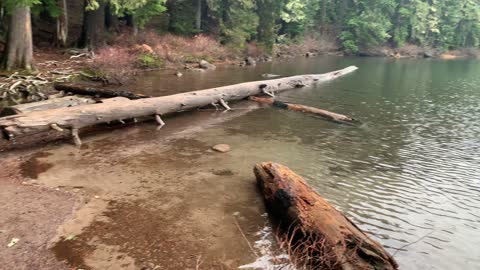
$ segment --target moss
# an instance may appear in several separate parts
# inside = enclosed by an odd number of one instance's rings
[[[198,63],[201,59],[198,58],[190,54],[185,54],[183,58],[184,62],[189,63]]]
[[[140,68],[146,68],[144,69],[151,68],[161,68],[165,67],[165,60],[156,55],[152,54],[141,54],[138,59],[137,63]]]

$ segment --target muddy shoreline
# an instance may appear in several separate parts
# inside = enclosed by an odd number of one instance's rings
[[[230,153],[222,154],[211,151],[209,144],[195,138],[203,130],[247,113],[249,110],[234,112],[228,115],[197,112],[192,116],[183,115],[175,116],[175,122],[159,134],[152,123],[147,123],[86,137],[85,146],[79,149],[67,144],[48,144],[36,150],[20,150],[8,152],[0,158],[0,167],[5,168],[0,175],[2,213],[0,225],[2,243],[8,243],[12,237],[21,239],[14,247],[0,250],[0,265],[9,269],[195,269],[201,263],[200,269],[233,269],[256,260],[238,227],[237,222],[252,244],[265,222],[263,204],[256,191],[254,177],[251,172],[234,166],[218,167],[219,161],[232,158]],[[128,141],[128,136],[137,138],[125,147],[117,147],[116,141]]]

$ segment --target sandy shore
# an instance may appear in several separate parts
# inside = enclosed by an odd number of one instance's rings
[[[248,112],[241,110],[228,114],[196,113],[192,115],[178,115],[165,130],[157,131],[153,123],[145,123],[119,130],[114,130],[84,138],[86,144],[80,149],[65,143],[47,145],[35,150],[11,152],[0,157],[0,195],[1,214],[0,225],[0,265],[8,269],[198,269],[233,269],[256,260],[242,232],[252,244],[259,237],[255,234],[262,229],[265,223],[263,203],[256,190],[254,177],[249,164],[241,168],[227,161],[233,157],[231,153],[220,154],[210,150],[211,145],[197,138],[200,131]],[[12,238],[20,238],[19,242],[11,248],[5,248]]]

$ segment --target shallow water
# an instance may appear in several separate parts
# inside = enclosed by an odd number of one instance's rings
[[[403,269],[480,269],[480,62],[471,60],[446,61],[434,60],[394,60],[390,59],[321,57],[312,59],[296,59],[289,62],[263,64],[253,68],[220,68],[214,72],[200,73],[186,73],[182,78],[156,72],[145,75],[131,89],[156,96],[261,79],[262,72],[287,76],[308,73],[321,73],[355,64],[360,68],[356,73],[316,88],[289,91],[280,95],[279,99],[318,107],[352,116],[362,121],[361,127],[341,126],[298,113],[276,109],[263,109],[253,111],[203,132],[197,139],[209,144],[228,143],[235,150],[218,165],[245,169],[248,176],[253,164],[262,161],[273,160],[284,164],[303,176],[326,198],[355,221],[363,229],[382,243],[394,254]]]

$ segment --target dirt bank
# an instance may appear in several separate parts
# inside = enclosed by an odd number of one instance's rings
[[[66,269],[66,265],[62,262],[58,261],[50,251],[50,240],[55,236],[57,227],[71,217],[76,205],[77,200],[72,194],[59,190],[51,189],[35,185],[37,174],[48,169],[49,165],[37,161],[37,157],[33,156],[27,158],[13,159],[9,161],[0,161],[0,211],[1,215],[0,222],[0,268],[5,269]],[[17,244],[10,248],[6,246],[15,238],[19,239]]]

